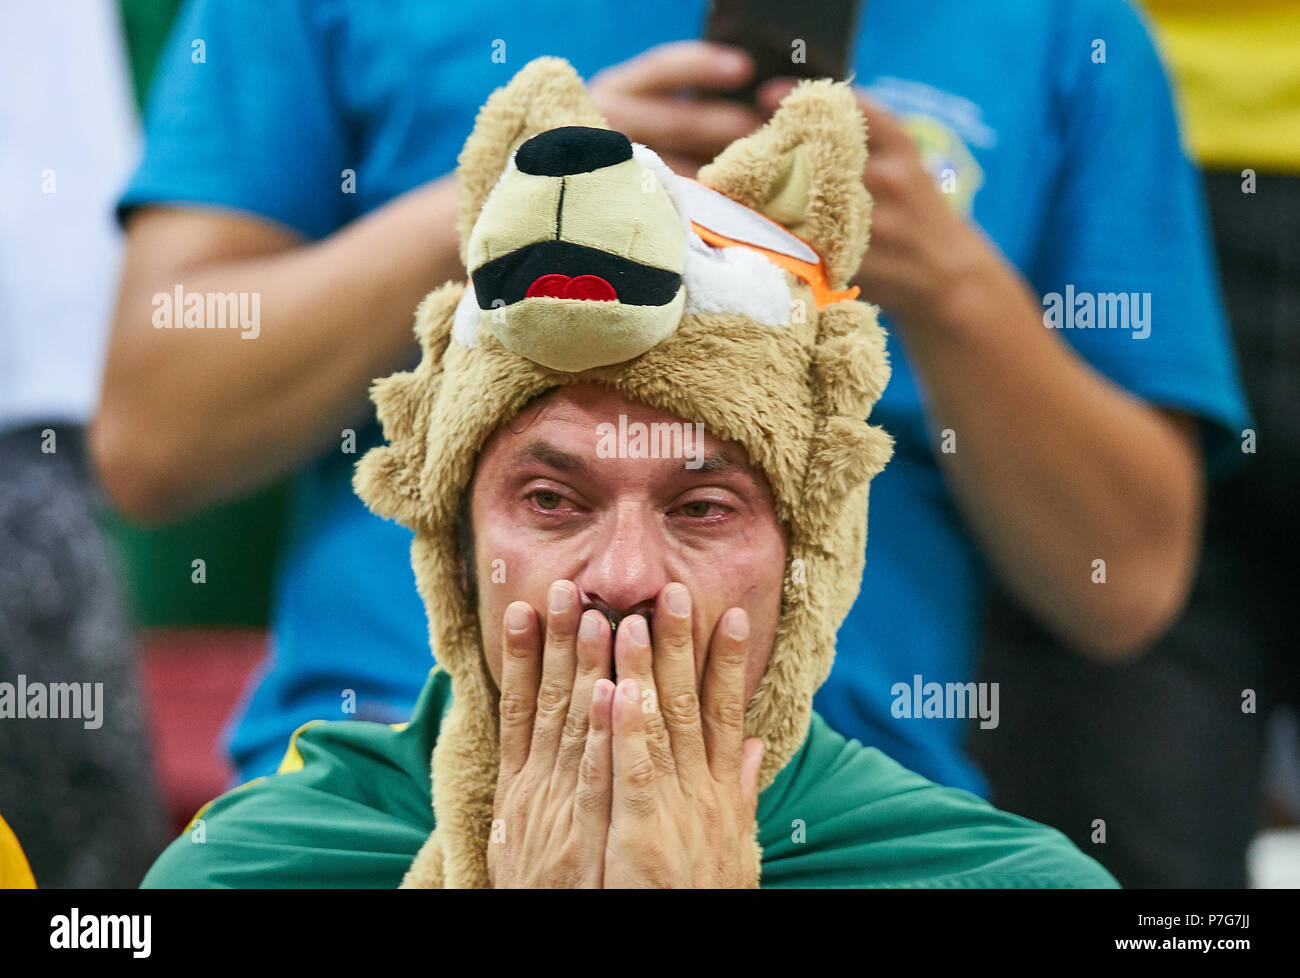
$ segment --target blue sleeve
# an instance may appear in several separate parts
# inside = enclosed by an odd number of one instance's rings
[[[1200,176],[1184,153],[1167,77],[1142,20],[1123,0],[1106,0],[1091,4],[1063,4],[1058,46],[1060,74],[1052,83],[1057,132],[1064,155],[1060,185],[1048,215],[1039,259],[1029,274],[1040,295],[1059,294],[1063,302],[1071,285],[1075,294],[1126,293],[1149,296],[1147,324],[1138,328],[1066,329],[1061,334],[1094,367],[1123,388],[1158,406],[1185,411],[1201,419],[1209,471],[1217,475],[1241,459],[1239,434],[1250,422],[1238,375],[1220,292]]]
[[[184,8],[170,36],[153,83],[145,123],[145,147],[142,161],[118,205],[119,217],[141,204],[184,204],[240,210],[284,225],[309,238],[323,237],[347,221],[341,171],[349,165],[346,131],[331,96],[325,25],[326,5],[287,0],[191,0]]]

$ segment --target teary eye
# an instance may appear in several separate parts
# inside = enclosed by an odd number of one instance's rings
[[[532,498],[539,508],[547,510],[557,509],[561,504],[563,499],[558,493],[542,490],[533,493]]]

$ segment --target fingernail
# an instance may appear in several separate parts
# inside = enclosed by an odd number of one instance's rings
[[[733,609],[727,613],[723,626],[726,636],[736,640],[746,639],[749,633],[748,615],[741,609]]]
[[[637,616],[633,616],[626,624],[633,642],[638,645],[645,646],[649,644],[649,638],[647,626],[644,618]]]
[[[625,699],[631,702],[636,702],[639,698],[639,683],[634,679],[627,679],[621,685],[622,693]]]
[[[522,602],[516,602],[511,604],[507,611],[507,619],[508,627],[513,631],[523,631],[528,627],[530,616],[528,606]]]
[[[568,610],[572,601],[572,592],[566,585],[560,582],[556,582],[551,585],[548,596],[548,605],[551,613],[558,614]]]
[[[690,612],[690,600],[688,591],[683,585],[673,584],[668,588],[667,599],[668,608],[674,615],[684,616]]]
[[[716,65],[724,72],[730,74],[738,74],[748,66],[748,59],[746,54],[733,48],[724,48],[716,52]]]
[[[595,637],[597,633],[599,625],[599,612],[588,612],[583,615],[580,623],[579,636],[584,639],[590,639]]]

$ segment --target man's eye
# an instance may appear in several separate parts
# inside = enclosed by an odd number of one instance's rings
[[[563,501],[563,497],[554,492],[542,491],[532,493],[532,498],[538,507],[545,510],[553,510],[559,508]]]
[[[704,500],[698,500],[685,503],[682,507],[682,511],[686,516],[694,518],[703,518],[710,515],[710,509],[717,505],[712,502]]]

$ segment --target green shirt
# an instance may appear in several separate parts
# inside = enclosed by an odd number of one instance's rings
[[[316,722],[296,732],[280,773],[237,787],[203,809],[187,831],[166,849],[144,879],[144,887],[278,887],[395,888],[435,825],[431,802],[430,756],[451,694],[450,676],[434,667],[408,724]],[[814,713],[806,741],[760,798],[757,815],[763,852],[762,887],[1115,887],[1114,878],[1054,829],[999,810],[973,794],[933,784],[878,751],[845,739]]]

